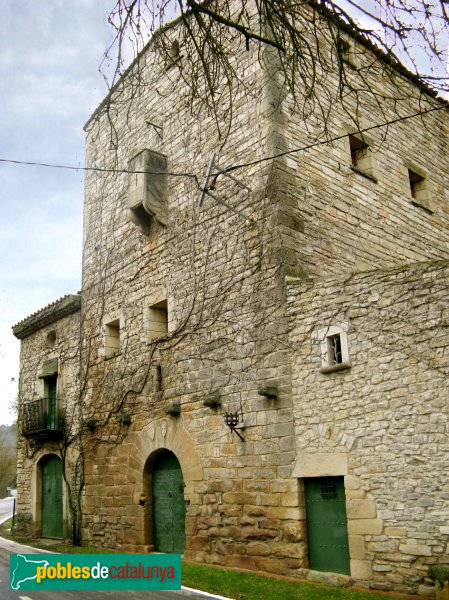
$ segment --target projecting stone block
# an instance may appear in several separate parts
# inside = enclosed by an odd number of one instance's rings
[[[128,204],[131,219],[141,230],[144,235],[148,235],[152,218],[165,225],[167,221],[167,157],[160,153],[145,149],[130,160],[129,167]]]

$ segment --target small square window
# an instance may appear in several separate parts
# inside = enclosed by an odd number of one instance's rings
[[[337,43],[337,51],[340,57],[342,62],[347,64],[352,67],[356,67],[355,54],[353,45],[348,41],[340,38]]]
[[[352,135],[349,135],[349,140],[351,159],[352,165],[356,167],[360,162],[363,158],[367,145],[364,141]]]
[[[349,356],[348,340],[347,333],[348,324],[344,323],[338,326],[332,326],[318,330],[314,335],[315,339],[319,340],[321,355],[321,372],[329,372],[344,369],[351,367]]]
[[[376,167],[374,154],[366,141],[360,136],[351,134],[348,136],[349,140],[349,147],[352,169],[377,183],[377,178],[375,174]]]
[[[106,357],[112,357],[120,352],[120,319],[116,319],[106,324],[105,325],[105,339],[104,344]]]
[[[410,193],[412,199],[412,203],[430,212],[433,212],[431,197],[431,187],[427,178],[423,175],[409,168],[408,169],[408,174]]]
[[[325,500],[333,500],[337,498],[337,492],[335,482],[329,479],[324,479],[321,483],[321,497]]]
[[[343,361],[342,349],[341,338],[341,333],[336,333],[338,334],[327,336],[328,361],[328,365],[341,364]]]
[[[147,328],[147,340],[150,341],[165,335],[168,333],[168,307],[167,300],[165,299],[148,307]]]
[[[416,199],[419,194],[420,189],[422,186],[422,182],[424,181],[424,177],[416,173],[409,169],[408,169],[410,188],[412,197]]]

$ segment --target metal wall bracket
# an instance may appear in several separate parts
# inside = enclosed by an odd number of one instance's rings
[[[233,432],[243,441],[245,441],[245,440],[242,436],[237,430],[236,428],[239,424],[239,415],[236,411],[236,413],[225,413],[224,416],[224,421],[225,423],[230,429]]]

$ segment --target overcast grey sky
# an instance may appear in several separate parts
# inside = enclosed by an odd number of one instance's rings
[[[106,19],[114,0],[0,0],[0,104],[0,158],[81,166],[84,162],[84,123],[107,91],[98,69],[105,48],[113,33]],[[9,164],[0,162],[0,424],[14,421],[7,408],[17,395],[19,343],[12,335],[11,326],[64,294],[76,292],[80,287],[83,187],[83,173],[79,172]]]

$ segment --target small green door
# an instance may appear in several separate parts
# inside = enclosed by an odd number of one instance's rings
[[[63,538],[63,508],[62,463],[61,459],[53,455],[45,459],[42,465],[42,505],[41,509],[42,523],[42,537],[55,538]]]
[[[185,516],[184,483],[180,465],[175,455],[170,452],[164,452],[155,465],[153,469],[152,489],[153,495],[153,535],[155,549],[160,552],[171,553],[183,553],[185,546]]]
[[[305,478],[305,493],[309,554],[309,565],[311,569],[346,574],[350,574],[348,538],[345,494],[343,477],[329,477],[325,478]]]

